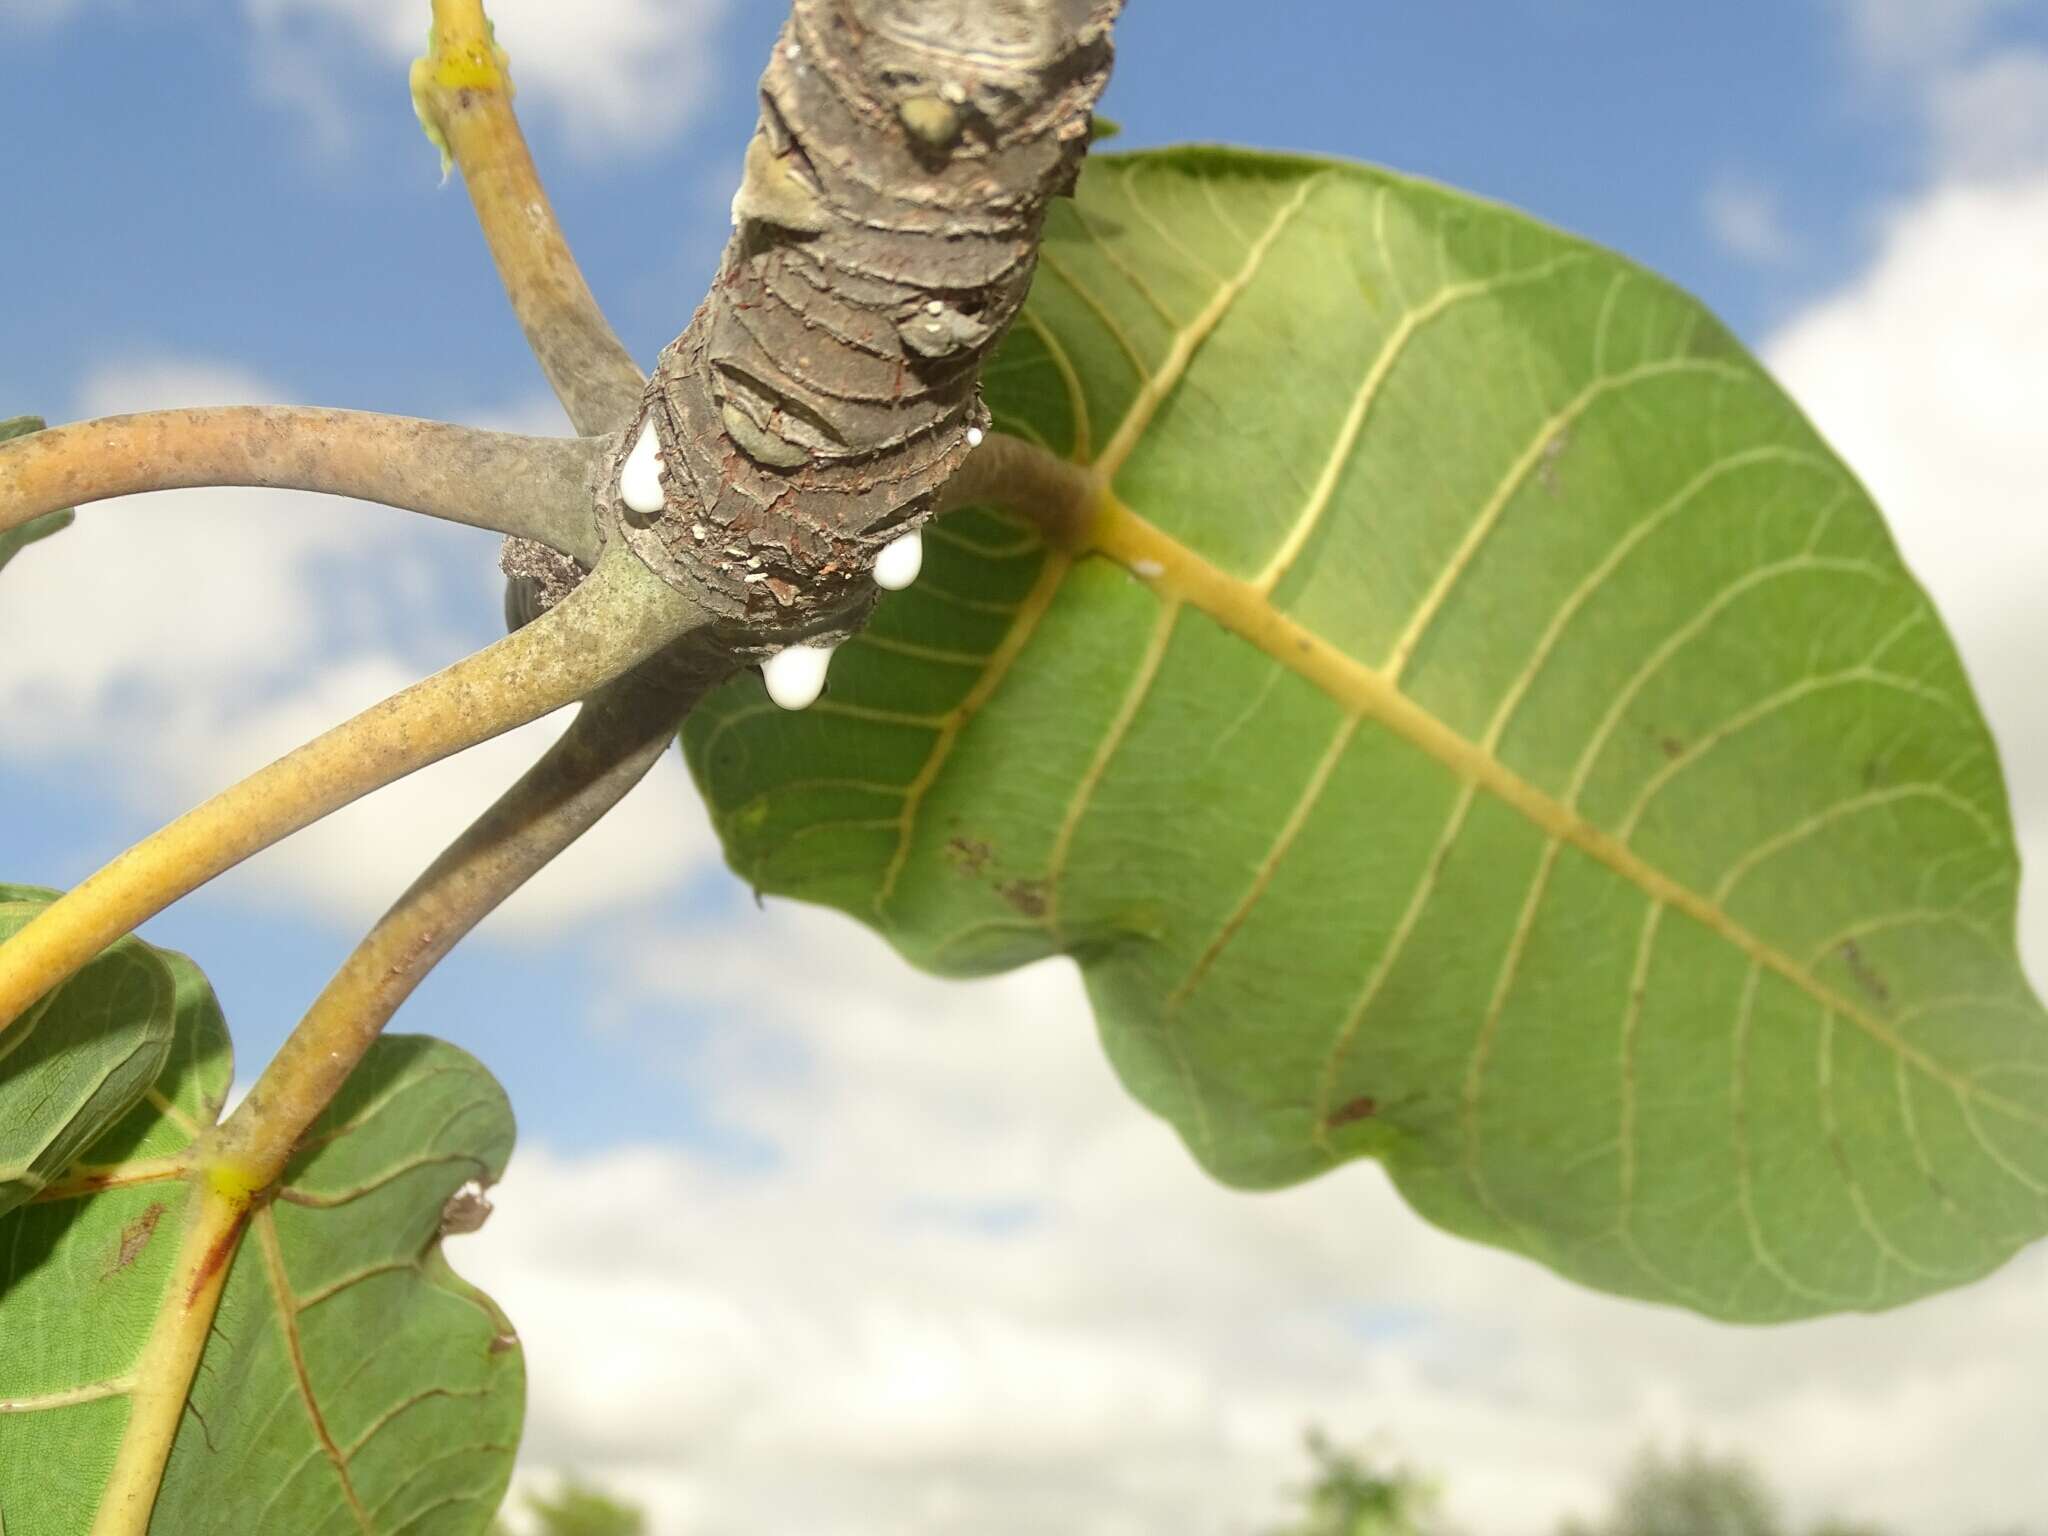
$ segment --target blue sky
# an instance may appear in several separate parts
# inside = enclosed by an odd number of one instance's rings
[[[342,7],[305,7],[253,26],[227,6],[80,4],[39,24],[0,21],[0,128],[20,235],[0,243],[0,289],[19,295],[0,348],[0,404],[60,419],[85,412],[84,384],[121,359],[193,359],[234,365],[297,401],[475,421],[546,412],[537,375],[503,303],[458,182],[444,187],[410,112],[402,68],[355,36]],[[1133,146],[1209,139],[1373,159],[1512,202],[1625,251],[1694,288],[1752,340],[1868,259],[1874,211],[1925,177],[1926,134],[1885,61],[1867,56],[1822,3],[1669,7],[1580,0],[1494,5],[1303,4],[1273,8],[1256,21],[1220,0],[1133,6],[1107,107]],[[772,4],[735,7],[712,36],[718,58],[678,132],[589,142],[569,131],[574,104],[528,90],[528,128],[582,262],[630,348],[648,361],[700,298],[726,232],[725,205],[754,112],[752,82],[782,13]],[[198,949],[219,974],[252,1049],[284,1026],[309,977],[346,952],[346,934],[269,912],[251,914],[231,956],[206,941],[220,915],[204,901],[151,931]],[[458,999],[543,996],[562,1009],[591,984],[574,946],[452,961],[407,1018],[479,1046],[515,1088],[542,1038],[513,1045],[523,1009],[473,1031],[452,1020]],[[0,785],[45,805],[11,872],[61,883],[144,826],[79,800],[74,763],[37,782],[0,768]],[[1785,247],[1763,258],[1730,249],[1711,215],[1714,196],[1735,187],[1761,204]],[[636,1104],[632,1075],[604,1070],[608,1131],[680,1129],[670,1087]],[[572,1145],[593,1130],[561,1095],[519,1095],[527,1124]],[[476,644],[489,639],[489,606],[450,579],[440,617]],[[1980,49],[2048,36],[2040,6],[2005,13]],[[318,86],[299,81],[305,56],[317,58]]]
[[[1122,25],[1122,62],[1107,105],[1136,145],[1213,139],[1373,159],[1510,201],[1628,252],[1687,284],[1752,336],[1866,255],[1870,211],[1925,177],[1926,148],[1916,112],[1885,61],[1866,59],[1823,0],[1675,7],[1602,0],[1526,0],[1498,5],[1278,4],[1248,24],[1246,8],[1213,0],[1140,1]],[[62,410],[91,360],[143,350],[231,357],[308,397],[345,405],[443,413],[486,410],[533,377],[486,270],[458,187],[441,193],[408,109],[403,75],[327,15],[295,16],[277,27],[311,50],[346,116],[327,126],[259,80],[278,44],[225,4],[80,5],[64,24],[1,23],[0,108],[13,206],[35,214],[0,250],[0,281],[37,297],[12,316],[0,387]],[[560,109],[539,101],[528,121],[579,254],[630,346],[648,356],[687,319],[724,237],[722,190],[753,118],[751,87],[779,9],[757,2],[737,8],[715,36],[719,63],[682,131],[649,143],[570,144]],[[1703,208],[1713,187],[1741,182],[1779,203],[1799,258],[1760,269],[1714,241]],[[2048,37],[2038,5],[2000,11],[1984,48]]]
[[[402,75],[328,15],[293,21],[291,45],[318,49],[329,88],[349,105],[339,125],[274,96],[275,41],[217,5],[111,6],[0,34],[0,140],[14,146],[11,202],[34,213],[0,249],[0,288],[34,298],[13,308],[0,358],[0,403],[58,418],[81,413],[81,383],[116,358],[231,360],[299,401],[468,420],[490,419],[538,398],[540,386],[490,270],[459,184],[444,186],[410,112]],[[1589,2],[1476,8],[1380,5],[1302,7],[1303,26],[1245,25],[1237,6],[1138,4],[1122,28],[1120,65],[1107,106],[1133,146],[1210,139],[1374,159],[1505,199],[1614,245],[1685,281],[1751,336],[1863,258],[1868,211],[1915,175],[1919,125],[1855,79],[1843,29],[1820,6],[1647,7]],[[582,262],[630,347],[646,361],[695,307],[725,236],[724,202],[753,114],[752,83],[781,13],[758,3],[732,14],[717,36],[721,62],[684,130],[657,143],[574,143],[553,103],[536,103],[527,124]],[[245,914],[235,963],[206,942],[219,916],[204,904],[151,930],[200,951],[219,973],[252,1048],[288,1019],[307,982],[345,952],[346,936],[267,913]],[[493,1008],[485,1031],[449,1026],[459,1000],[548,998],[561,1012],[591,984],[574,947],[453,962],[412,1007],[407,1021],[477,1043],[514,1088],[542,1042],[507,1038],[541,1010]],[[50,807],[11,862],[55,883],[142,827],[79,802],[70,764],[28,791]],[[1740,260],[1716,240],[1704,197],[1732,179],[1797,212],[1786,232],[1805,249],[1777,264]],[[606,1070],[607,1131],[680,1129],[669,1089],[633,1104],[634,1074]],[[572,1145],[593,1131],[560,1094],[517,1095],[527,1124]],[[471,590],[442,596],[476,606],[466,632],[482,643],[492,616]]]
[[[2048,1360],[2038,1326],[1995,1368],[1992,1330],[2044,1315],[2041,1265],[1899,1334],[1826,1324],[1767,1345],[1586,1297],[1429,1232],[1363,1182],[1343,1234],[1385,1233],[1401,1255],[1352,1287],[1327,1188],[1258,1204],[1208,1190],[1163,1132],[1116,1098],[1064,975],[964,993],[908,978],[857,934],[753,904],[717,867],[679,763],[633,803],[645,834],[604,842],[441,968],[400,1021],[475,1049],[511,1089],[528,1149],[476,1262],[524,1325],[537,1366],[533,1467],[574,1462],[642,1492],[669,1536],[751,1519],[748,1529],[1205,1531],[1295,1474],[1285,1444],[1312,1414],[1343,1434],[1383,1430],[1446,1473],[1468,1519],[1511,1534],[1587,1501],[1646,1432],[1784,1453],[1795,1499],[1876,1516],[1904,1508],[1853,1442],[1939,1453],[1978,1493],[1925,1505],[1927,1529],[2048,1517],[2048,1475],[2006,1430]],[[2048,376],[2048,5],[2038,0],[1733,0],[1723,3],[1132,0],[1107,111],[1133,146],[1210,139],[1376,160],[1515,203],[1670,273],[1768,353],[1896,514],[1906,547],[1953,616],[2013,765],[2023,830],[2042,830],[2048,729],[2036,690],[2039,425]],[[1,0],[0,414],[73,415],[257,396],[559,431],[468,213],[412,120],[403,73],[425,0]],[[228,777],[496,633],[492,541],[375,511],[256,495],[106,509],[10,571],[0,626],[0,877],[64,886]],[[766,0],[511,0],[497,8],[542,171],[597,293],[643,362],[687,320],[711,274],[779,5]],[[380,905],[535,744],[531,735],[404,798],[379,797],[324,843],[270,855],[147,930],[196,955],[222,989],[246,1064],[264,1057]],[[838,967],[853,1004],[796,976],[748,996],[746,967],[793,944]],[[836,1514],[801,1526],[777,1488],[791,1446],[803,1447]],[[725,1238],[650,1237],[630,1213],[653,1202],[726,1220]],[[648,1422],[725,1427],[746,1404],[746,1445],[704,1431],[687,1466]],[[761,1385],[795,1358],[815,1372],[816,1419]],[[1104,1242],[1163,1211],[1154,1255],[1103,1264]],[[1094,1524],[1016,1493],[1019,1476],[1093,1502]],[[1558,1387],[1560,1365],[1619,1339],[1620,1362]],[[830,1237],[837,1297],[796,1286]],[[1907,1378],[1878,1366],[1911,1353],[1960,1365]],[[1158,1307],[1153,1265],[1187,1254],[1172,1283],[1180,1305]],[[704,1365],[694,1386],[658,1368],[664,1346]],[[608,1273],[573,1268],[569,1247],[616,1254]],[[1160,1332],[1132,1338],[1127,1317],[1150,1307]]]

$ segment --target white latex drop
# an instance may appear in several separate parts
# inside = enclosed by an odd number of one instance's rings
[[[877,585],[887,591],[902,591],[913,585],[921,572],[924,555],[922,535],[915,531],[904,535],[885,547],[875,562],[873,573]]]
[[[763,672],[770,698],[785,710],[800,711],[815,703],[823,691],[835,647],[827,646],[794,645],[780,652],[764,664]]]
[[[985,433],[981,428],[976,427],[968,429],[967,440],[970,448],[979,448],[985,440]]]
[[[664,511],[665,497],[662,485],[658,440],[653,422],[649,419],[622,469],[620,485],[621,498],[631,511],[646,517]]]

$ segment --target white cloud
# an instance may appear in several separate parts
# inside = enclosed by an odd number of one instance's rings
[[[150,822],[164,821],[354,713],[496,637],[500,582],[492,537],[342,500],[263,491],[184,491],[87,507],[72,530],[38,548],[32,573],[25,561],[0,606],[0,653],[29,660],[0,674],[0,759],[26,768],[85,768],[80,777]],[[538,757],[565,721],[539,722],[373,796],[228,876],[220,889],[253,902],[288,902],[358,927],[373,919],[443,846]],[[669,759],[632,798],[630,814],[611,817],[503,908],[485,931],[503,938],[527,936],[676,891],[712,856],[708,822],[679,762]],[[86,416],[171,404],[231,403],[278,397],[264,381],[228,369],[173,362],[112,368],[86,386],[79,407]]]
[[[523,107],[537,106],[559,120],[572,146],[592,155],[656,147],[682,129],[707,92],[726,0],[586,0],[571,6],[555,0],[494,0],[489,8],[500,42],[508,51]],[[337,37],[372,52],[402,82],[408,62],[425,51],[428,13],[419,0],[243,0],[243,9],[257,29],[259,82],[276,99],[301,105],[329,141],[347,132],[347,116],[331,85],[332,63],[327,51]]]
[[[1564,1511],[1594,1512],[1617,1470],[1646,1436],[1743,1452],[1769,1471],[1802,1521],[1830,1512],[1936,1536],[2040,1523],[2048,1501],[2036,1410],[2048,1363],[2048,1248],[1969,1290],[1885,1316],[1743,1331],[1584,1293],[1530,1265],[1425,1228],[1365,1166],[1283,1195],[1245,1198],[1208,1185],[1168,1131],[1126,1101],[1109,1076],[1071,971],[1059,964],[972,988],[921,980],[841,919],[777,905],[682,934],[630,936],[638,967],[620,985],[718,1012],[715,1047],[690,1065],[697,1096],[782,1155],[771,1171],[748,1175],[668,1149],[569,1158],[530,1146],[515,1161],[492,1225],[455,1257],[506,1303],[525,1335],[534,1373],[526,1475],[572,1466],[648,1502],[658,1536],[807,1532],[1239,1536],[1276,1517],[1302,1425],[1317,1420],[1346,1438],[1382,1435],[1446,1481],[1455,1518],[1487,1536],[1545,1532]],[[1871,270],[1773,339],[1766,352],[1870,485],[1956,633],[2002,741],[2034,869],[2048,871],[2048,698],[2040,690],[2041,581],[2048,568],[2041,419],[2048,381],[2048,180],[1944,189],[1894,217]],[[2036,972],[2048,972],[2048,929],[2036,876],[2027,941]]]
[[[2040,685],[2041,585],[2048,572],[2048,493],[2044,493],[2043,405],[2048,391],[2048,173],[2025,181],[1943,188],[1891,221],[1878,261],[1859,282],[1790,326],[1765,349],[1771,362],[1884,507],[1909,562],[1933,592],[1955,634],[2003,748],[2031,868],[2048,876],[2048,701]],[[2048,893],[2039,877],[2028,890],[2027,912],[2037,975],[2048,976]]]
[[[1938,1536],[2019,1520],[2048,1507],[2048,1475],[2023,1426],[2048,1362],[2048,1254],[2034,1255],[1976,1290],[1889,1316],[1747,1332],[1587,1294],[1512,1258],[1435,1233],[1401,1206],[1378,1171],[1360,1166],[1289,1194],[1247,1198],[1208,1184],[1170,1132],[1130,1103],[1112,1081],[1070,968],[1055,964],[994,983],[955,987],[917,977],[845,919],[777,904],[656,945],[639,940],[643,989],[719,1006],[721,1051],[692,1065],[705,1098],[783,1154],[774,1171],[750,1176],[664,1148],[569,1158],[529,1145],[515,1160],[491,1224],[453,1257],[512,1312],[531,1357],[528,1476],[569,1467],[648,1503],[658,1536],[722,1532],[1012,1536],[1241,1536],[1278,1517],[1305,1423],[1390,1443],[1446,1480],[1455,1518],[1487,1536],[1535,1536],[1568,1510],[1590,1511],[1641,1438],[1698,1439],[1753,1456],[1791,1493],[1800,1513],[1845,1512]]]
[[[1729,175],[1717,179],[1709,188],[1701,208],[1708,231],[1724,249],[1746,262],[1777,267],[1798,259],[1802,244],[1786,223],[1778,198],[1769,187],[1743,176]]]
[[[2048,170],[2048,50],[2001,33],[2000,19],[2021,16],[2030,0],[1832,0],[1843,21],[1867,91],[1878,93],[1890,105],[1900,98],[1925,135],[1928,168],[1935,183],[2021,179]]]
[[[1951,62],[1981,43],[1997,18],[2025,4],[2027,0],[1835,0],[1847,23],[1853,45],[1863,62],[1884,71],[1917,72]]]
[[[2048,50],[2014,48],[1944,74],[1928,86],[1927,106],[1935,147],[1936,162],[1946,175],[1975,180],[2004,180],[2048,170]]]

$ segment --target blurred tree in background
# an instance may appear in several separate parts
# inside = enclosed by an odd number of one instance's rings
[[[1717,1457],[1692,1447],[1673,1457],[1653,1447],[1640,1453],[1617,1484],[1608,1513],[1598,1521],[1565,1520],[1556,1536],[1795,1536],[1783,1518],[1778,1498],[1755,1466],[1736,1456]],[[1313,1466],[1313,1479],[1295,1492],[1301,1512],[1284,1524],[1266,1529],[1259,1536],[1459,1536],[1440,1513],[1440,1487],[1435,1480],[1370,1450],[1341,1450],[1320,1430],[1310,1430],[1305,1441]],[[552,1497],[529,1492],[524,1501],[529,1517],[522,1525],[537,1536],[652,1536],[644,1512],[570,1476]],[[1894,1536],[1881,1526],[1837,1517],[1818,1522],[1796,1536]],[[511,1529],[501,1519],[490,1536],[511,1536]],[[2029,1536],[2015,1528],[1992,1536]]]
[[[1366,1454],[1339,1451],[1320,1430],[1311,1430],[1306,1444],[1317,1471],[1313,1482],[1301,1493],[1306,1508],[1299,1519],[1269,1531],[1265,1536],[1429,1536],[1444,1529],[1436,1520],[1437,1491],[1434,1484],[1402,1466],[1376,1467]]]
[[[649,1536],[645,1514],[636,1507],[618,1501],[572,1477],[565,1479],[553,1498],[536,1493],[527,1494],[524,1501],[531,1518],[527,1525],[540,1536]],[[501,1520],[492,1527],[491,1536],[510,1536],[511,1529]]]
[[[1776,1498],[1757,1471],[1741,1459],[1714,1457],[1693,1448],[1670,1460],[1655,1448],[1642,1452],[1622,1479],[1607,1517],[1592,1525],[1570,1520],[1561,1525],[1559,1536],[1787,1536]],[[1863,1536],[1864,1528],[1836,1521],[1815,1531],[1812,1536]]]

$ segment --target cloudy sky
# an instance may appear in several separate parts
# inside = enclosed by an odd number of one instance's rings
[[[750,900],[723,872],[683,769],[675,761],[440,972],[401,1021],[476,1050],[511,1089],[524,1140],[491,1225],[456,1253],[521,1322],[533,1366],[526,1476],[572,1466],[646,1500],[659,1536],[1069,1531],[1081,1536],[1233,1536],[1276,1514],[1308,1422],[1433,1469],[1471,1532],[1519,1536],[1591,1510],[1637,1445],[1694,1441],[1755,1456],[1805,1516],[1834,1510],[1932,1536],[2048,1521],[2039,1429],[2048,1362],[2048,1252],[1967,1293],[1890,1315],[1750,1333],[1583,1294],[1524,1263],[1428,1230],[1363,1166],[1281,1197],[1243,1198],[1206,1185],[1171,1134],[1125,1101],[1100,1057],[1072,972],[1056,966],[971,989],[922,981],[842,919]],[[1423,6],[1380,0],[1133,0],[1109,107],[1135,144],[1216,138],[1376,159],[1514,202],[1656,265],[1698,291],[1772,360],[1883,503],[1958,634],[2007,754],[2023,836],[2048,868],[2048,710],[2038,682],[2048,558],[2048,4],[2041,0],[1728,0],[1715,7],[1553,0]],[[151,406],[278,398],[551,431],[561,424],[506,314],[458,186],[443,188],[405,100],[404,66],[424,34],[424,0],[0,0],[0,135],[8,191],[0,263],[0,411],[78,417]],[[337,719],[493,637],[498,601],[492,540],[364,507],[255,493],[195,493],[99,510],[9,573],[0,627],[0,877],[67,885],[164,819]],[[779,3],[769,0],[499,0],[530,132],[595,285],[643,362],[685,321],[709,278]],[[245,1061],[262,1059],[383,902],[539,749],[545,724],[425,775],[250,865],[148,931],[199,956],[223,992]],[[2048,975],[2048,895],[2035,886],[2024,917],[2035,975]]]

